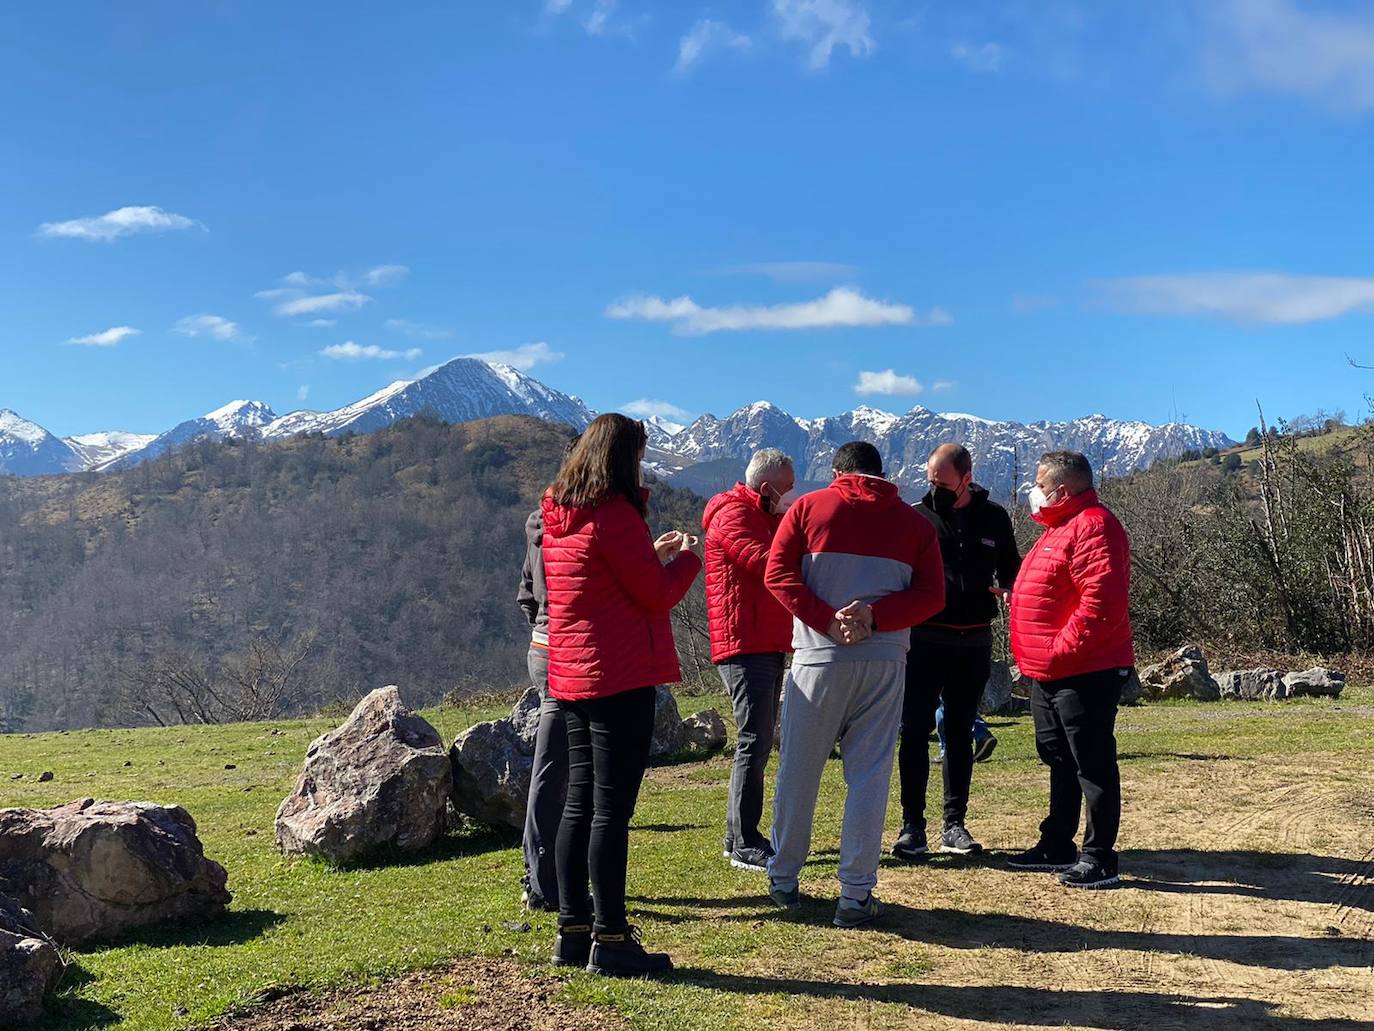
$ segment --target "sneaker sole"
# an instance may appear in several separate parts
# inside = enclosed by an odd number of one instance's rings
[[[767,865],[755,865],[731,857],[730,864],[734,868],[751,872],[762,873],[767,873]]]
[[[1061,880],[1061,883],[1066,887],[1078,889],[1093,890],[1108,889],[1120,886],[1120,876],[1113,876],[1102,880],[1089,883],[1070,882]]]
[[[647,971],[631,971],[612,968],[599,967],[589,964],[584,968],[587,973],[608,977],[627,978],[646,978],[671,973],[673,968],[671,966],[659,970]]]
[[[883,914],[878,914],[866,915],[856,920],[843,920],[837,916],[832,920],[833,926],[843,929],[854,929],[866,926],[878,920]]]
[[[962,855],[981,854],[984,850],[982,845],[974,845],[974,847],[965,849],[945,845],[941,845],[939,851],[943,853]],[[1067,866],[1062,869],[1067,869]]]
[[[1055,864],[1025,864],[1009,862],[1006,864],[1010,869],[1029,872],[1050,872],[1061,873],[1071,868],[1075,863]]]
[[[917,863],[926,861],[930,858],[931,854],[929,849],[915,850],[899,849],[894,847],[891,851],[891,855],[896,858],[909,863]]]
[[[551,965],[558,967],[572,967],[581,968],[586,966],[586,961],[579,961],[566,959],[554,958],[551,961]]]

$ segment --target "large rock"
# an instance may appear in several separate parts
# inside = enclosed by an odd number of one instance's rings
[[[34,913],[39,925],[65,946],[114,937],[128,930],[171,919],[220,913],[231,900],[223,867],[205,857],[193,819],[184,809],[145,802],[115,802],[86,799],[48,810],[0,809],[0,891]]]
[[[1222,698],[1228,700],[1255,701],[1284,699],[1288,694],[1288,689],[1284,681],[1284,674],[1278,670],[1262,667],[1249,670],[1223,672],[1216,675]]]
[[[57,948],[39,928],[33,914],[8,897],[0,894],[0,1017],[8,1017],[15,1025],[23,1025],[37,1020],[41,1013],[44,998],[55,986],[63,971],[63,962]]]
[[[1205,701],[1220,700],[1221,692],[1218,683],[1211,676],[1201,649],[1193,644],[1182,648],[1160,663],[1149,666],[1139,671],[1142,696],[1149,700],[1190,699]]]
[[[1313,667],[1305,671],[1288,673],[1282,677],[1289,697],[1311,697],[1316,696],[1339,697],[1345,685],[1346,679],[1344,674],[1324,667]]]
[[[534,747],[541,701],[539,691],[532,687],[527,689],[509,716],[477,724],[457,736],[449,753],[453,772],[452,800],[455,809],[483,823],[519,829],[523,827],[533,761]]]
[[[691,715],[682,721],[684,747],[698,751],[715,751],[724,747],[727,739],[727,730],[724,722],[715,709],[707,709]]]
[[[344,724],[316,739],[308,748],[304,768],[293,792],[280,804],[276,819],[276,841],[284,852],[320,855],[337,864],[348,864],[380,849],[419,850],[429,845],[444,831],[448,801],[452,787],[452,767],[440,734],[428,722],[405,707],[395,686],[375,690],[362,700]]]
[[[991,671],[980,700],[979,711],[986,715],[1017,715],[1029,711],[1028,695],[1018,695],[1015,691],[1011,667],[1007,663],[996,660],[992,663]]]
[[[650,761],[667,758],[682,750],[684,742],[684,733],[683,722],[673,694],[667,687],[659,686],[656,690],[654,727],[650,750]]]

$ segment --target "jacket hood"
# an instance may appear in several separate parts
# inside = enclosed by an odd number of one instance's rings
[[[560,538],[573,533],[590,519],[596,510],[604,505],[614,503],[620,496],[612,496],[603,499],[595,505],[576,507],[562,505],[556,502],[547,492],[541,500],[541,510],[544,535]],[[647,488],[641,488],[641,495],[647,503],[650,493]]]
[[[733,505],[741,505],[773,516],[773,513],[764,511],[762,495],[743,483],[738,483],[733,487],[715,495],[708,501],[703,514],[702,522],[703,530],[709,530],[711,523],[720,512]]]
[[[1033,520],[1049,528],[1053,528],[1062,525],[1089,507],[1099,504],[1099,498],[1094,488],[1084,491],[1048,508],[1043,508],[1032,516]]]
[[[525,530],[528,544],[537,546],[541,541],[544,527],[542,507],[530,513],[526,521]]]
[[[985,505],[989,499],[989,490],[974,482],[969,488],[970,502],[967,508]],[[919,503],[930,509],[934,510],[933,497],[933,490],[928,490]]]
[[[829,488],[838,492],[847,504],[855,506],[872,506],[878,508],[887,508],[901,503],[900,491],[896,484],[881,477],[862,474],[847,473],[836,476]]]

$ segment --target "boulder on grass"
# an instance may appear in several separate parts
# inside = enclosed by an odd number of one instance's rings
[[[65,946],[114,937],[125,931],[171,919],[219,914],[231,900],[224,867],[206,858],[192,818],[184,809],[145,802],[118,802],[84,799],[48,810],[0,809],[0,891],[33,912],[40,926]]]
[[[1221,691],[1217,681],[1210,676],[1205,657],[1197,645],[1188,645],[1178,650],[1162,662],[1146,667],[1138,672],[1143,695],[1147,700],[1191,699],[1203,701],[1215,701],[1220,699]]]
[[[44,999],[60,978],[64,965],[58,950],[39,928],[33,914],[8,897],[0,894],[0,1016],[6,1016],[18,1026],[35,1022],[41,1014]]]
[[[1220,688],[1222,698],[1228,700],[1255,701],[1284,699],[1288,694],[1288,689],[1281,671],[1270,668],[1256,668],[1251,670],[1227,671],[1217,674],[1216,679]]]
[[[1022,696],[1015,694],[1011,667],[1005,662],[994,660],[992,664],[990,674],[980,700],[979,711],[985,715],[1014,715],[1023,714],[1029,711],[1028,695]]]
[[[650,761],[660,760],[674,755],[682,750],[684,743],[684,733],[683,722],[675,699],[670,689],[660,685],[656,689],[654,727],[650,750]]]
[[[508,716],[477,724],[457,736],[449,752],[453,774],[452,800],[455,810],[488,825],[518,829],[523,827],[532,768],[541,697],[537,688],[529,687]]]
[[[316,739],[308,748],[304,768],[293,792],[280,804],[276,819],[276,843],[285,852],[319,855],[336,864],[347,864],[382,849],[419,850],[431,844],[444,830],[453,777],[449,756],[436,729],[405,706],[396,687],[390,686],[372,691],[357,706],[344,724]]]
[[[1345,685],[1346,679],[1343,673],[1322,667],[1313,667],[1305,671],[1288,673],[1282,678],[1289,697],[1339,697]]]
[[[715,709],[707,709],[689,716],[682,721],[684,747],[697,751],[709,752],[718,750],[726,746],[727,734],[725,723]]]

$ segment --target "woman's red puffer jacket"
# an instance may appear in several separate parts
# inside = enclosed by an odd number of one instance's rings
[[[562,701],[580,701],[605,697],[636,688],[678,682],[681,677],[669,612],[684,596],[702,567],[700,559],[690,551],[680,553],[665,567],[658,558],[646,522],[625,497],[613,496],[590,508],[562,507],[546,495],[542,502],[544,525],[543,552],[549,621],[549,692]]]
[[[1012,653],[1023,676],[1047,681],[1135,665],[1129,609],[1130,541],[1119,521],[1099,500],[1095,491],[1090,489],[1038,513],[1034,518],[1048,528],[1026,554],[1012,593],[1010,624]]]
[[[740,482],[730,489],[714,496],[707,504],[703,516],[706,586],[712,661],[718,663],[740,654],[791,652],[792,616],[763,584],[772,539],[782,518],[764,510],[759,493]]]

